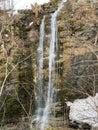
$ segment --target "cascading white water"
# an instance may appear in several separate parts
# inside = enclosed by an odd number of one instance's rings
[[[58,46],[57,42],[58,44],[57,31],[57,18],[58,14],[62,8],[65,1],[66,3],[66,0],[65,0],[63,0],[56,11],[52,14],[51,21],[51,30],[50,41],[50,45],[49,60],[49,79],[48,88],[47,97],[46,104],[43,114],[41,125],[41,130],[44,130],[48,125],[49,114],[51,106],[53,99],[53,89],[55,77],[54,74],[55,76],[55,63],[56,51]]]
[[[44,39],[45,33],[44,35],[45,31],[44,33],[45,23],[44,24],[45,19],[45,16],[44,16],[41,23],[40,28],[40,37],[38,49],[37,52],[38,50],[38,83],[37,87],[38,85],[37,90],[37,118],[39,118],[40,114],[40,107],[41,109],[43,105],[42,102],[42,98],[43,90],[42,92],[43,88],[42,90],[43,82],[43,73],[42,75],[43,67],[43,47]]]

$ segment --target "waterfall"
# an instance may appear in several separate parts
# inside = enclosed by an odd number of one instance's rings
[[[42,90],[43,84],[43,73],[42,75],[43,67],[43,49],[44,37],[45,33],[44,35],[44,30],[45,22],[44,24],[45,18],[45,16],[44,16],[41,23],[40,28],[40,37],[39,44],[37,52],[38,52],[38,81],[37,85],[38,83],[37,87],[38,85],[37,90],[37,117],[38,119],[41,113],[40,109],[42,108],[43,104],[42,105],[43,96],[42,98],[43,92],[43,88]]]
[[[50,45],[49,60],[49,78],[48,87],[47,98],[44,111],[43,114],[41,125],[41,130],[43,130],[47,127],[49,122],[48,123],[49,115],[50,111],[53,100],[53,90],[54,86],[55,74],[55,64],[56,50],[59,50],[57,49],[58,45],[57,30],[57,18],[58,14],[62,8],[63,7],[63,3],[67,1],[65,0],[63,0],[56,11],[52,14],[51,19],[51,30],[50,41]]]

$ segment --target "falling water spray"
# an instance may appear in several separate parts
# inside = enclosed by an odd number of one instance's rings
[[[55,75],[55,63],[56,51],[58,46],[57,42],[58,44],[57,33],[57,17],[59,13],[63,6],[64,2],[66,2],[66,0],[63,0],[56,11],[52,14],[51,19],[51,30],[50,41],[50,45],[49,60],[49,80],[48,85],[47,98],[44,111],[43,114],[41,125],[41,130],[44,130],[49,124],[49,117],[51,105],[53,101],[53,94],[54,82],[55,78],[54,73]]]

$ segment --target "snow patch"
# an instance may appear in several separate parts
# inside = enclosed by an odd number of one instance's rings
[[[98,124],[98,92],[95,96],[95,97],[90,96],[87,98],[83,99],[79,99],[75,100],[72,104],[71,102],[67,102],[67,105],[70,106],[69,119],[73,121],[77,121],[79,123],[86,123],[92,126]]]
[[[12,0],[5,0],[1,2],[0,3],[0,9],[11,9],[13,6],[13,10],[18,11],[16,10],[27,9],[31,9],[31,4],[35,4],[36,3],[40,5],[41,4],[47,3],[51,0],[13,0],[13,3]]]

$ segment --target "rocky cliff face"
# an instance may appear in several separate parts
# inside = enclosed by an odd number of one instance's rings
[[[59,43],[60,45],[62,58],[61,58],[63,66],[62,65],[62,70],[63,88],[67,89],[68,91],[69,92],[64,95],[68,96],[69,99],[73,99],[77,96],[80,98],[89,94],[93,95],[94,94],[96,93],[98,89],[97,86],[98,82],[97,81],[98,76],[97,78],[98,69],[97,60],[98,56],[97,52],[98,36],[98,27],[97,23],[98,19],[98,9],[96,6],[98,3],[98,1],[87,1],[80,0],[78,1],[67,1],[58,19],[59,33]],[[71,98],[70,96],[71,93]]]
[[[44,50],[48,52],[49,44],[48,45],[50,15],[52,13],[56,10],[57,4],[54,0],[51,4],[51,2],[42,6],[41,12],[36,16],[32,10],[25,11],[20,13],[21,15],[15,17],[11,24],[7,24],[8,20],[5,24],[1,22],[0,28],[4,27],[0,37],[0,84],[3,89],[2,96],[1,94],[0,101],[1,108],[0,111],[0,117],[2,121],[12,119],[17,119],[22,116],[31,116],[33,110],[35,105],[36,95],[35,90],[36,92],[37,68],[37,48],[39,40],[39,28],[40,22],[43,16],[46,15],[45,28],[46,35],[45,36],[46,42]],[[55,83],[56,85],[56,89],[60,89],[61,91],[59,95],[58,100],[63,103],[66,101],[63,99],[69,100],[73,100],[76,98],[80,98],[88,96],[89,94],[94,95],[98,90],[97,86],[98,84],[98,24],[98,0],[68,0],[65,4],[63,8],[58,17],[58,31],[59,45],[57,65],[58,73],[56,73],[56,79]],[[44,84],[46,84],[48,75],[47,64],[48,58],[46,53],[46,57],[44,60],[45,64],[43,73],[44,75]],[[33,21],[33,25],[29,25]]]

